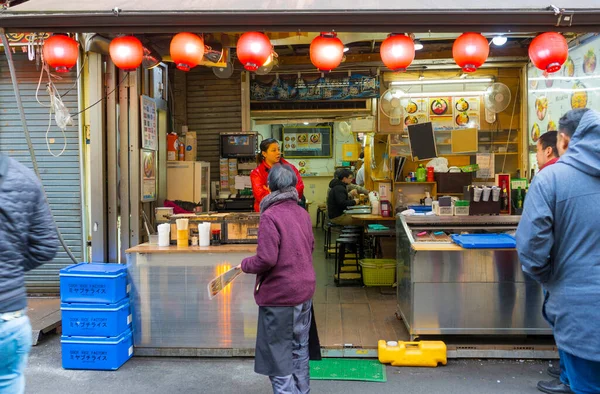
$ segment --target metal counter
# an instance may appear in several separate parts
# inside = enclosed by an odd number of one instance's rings
[[[499,232],[515,230],[518,224],[519,217],[512,216],[464,217],[445,217],[429,216],[407,217],[400,215],[397,221],[397,245],[398,267],[397,308],[412,338],[421,335],[454,335],[458,334],[477,335],[515,335],[536,334],[551,335],[552,331],[542,316],[543,293],[541,286],[523,273],[515,249],[464,249],[452,243],[422,242],[415,241],[412,231],[442,230],[448,233],[465,231],[472,232]]]
[[[140,246],[128,250],[128,269],[131,286],[130,296],[133,311],[134,341],[137,355],[190,356],[222,356],[253,355],[257,326],[258,308],[253,297],[255,275],[242,274],[211,301],[208,297],[207,284],[211,279],[240,263],[242,259],[255,254],[256,245],[226,245],[213,247],[176,249],[177,247],[155,248]]]

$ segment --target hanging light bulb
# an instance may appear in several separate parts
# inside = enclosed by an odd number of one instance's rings
[[[498,35],[494,37],[493,36],[492,42],[494,45],[499,46],[503,46],[507,41],[507,37],[502,35]]]

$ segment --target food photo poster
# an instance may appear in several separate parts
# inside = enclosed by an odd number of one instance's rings
[[[542,71],[531,65],[528,69],[528,102],[529,136],[530,150],[532,150],[540,136],[548,131],[557,130],[559,118],[571,109],[586,108],[600,110],[600,70],[597,66],[600,53],[600,38],[596,37],[583,42],[579,45],[570,49],[568,59],[558,72],[545,76]]]

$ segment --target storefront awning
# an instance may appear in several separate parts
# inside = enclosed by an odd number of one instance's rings
[[[334,29],[338,31],[392,31],[401,25],[403,31],[444,31],[449,32],[470,30],[491,32],[498,31],[546,31],[550,30],[588,32],[600,31],[600,6],[596,0],[573,0],[553,8],[547,0],[505,0],[501,4],[496,0],[481,0],[472,5],[466,5],[462,2],[441,2],[437,0],[423,0],[412,2],[400,2],[396,0],[368,0],[350,3],[345,0],[207,0],[203,1],[183,0],[172,2],[161,0],[134,0],[123,2],[100,0],[80,0],[76,2],[49,0],[29,0],[0,12],[0,26],[13,31],[35,30],[50,31],[96,32],[117,31],[125,28],[132,33],[169,32],[187,30],[208,32],[213,31],[237,31],[254,30],[285,31],[314,31]],[[355,8],[347,10],[349,3]]]

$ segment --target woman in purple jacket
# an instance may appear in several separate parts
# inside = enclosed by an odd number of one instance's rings
[[[276,164],[269,170],[268,185],[271,191],[260,203],[261,214],[258,235],[257,255],[242,260],[241,269],[246,273],[256,274],[255,300],[259,307],[258,326],[255,356],[255,372],[269,376],[274,393],[309,393],[309,351],[308,346],[312,299],[315,289],[316,282],[312,259],[314,240],[311,221],[308,212],[298,205],[298,194],[295,188],[297,177],[292,168],[286,165]]]

